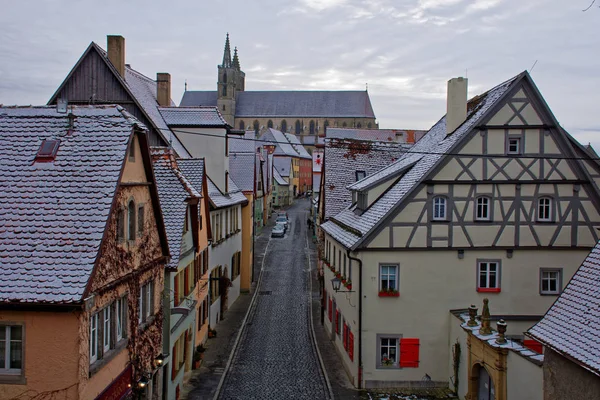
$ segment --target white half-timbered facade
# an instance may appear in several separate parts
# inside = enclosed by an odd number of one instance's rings
[[[527,72],[523,73],[466,102],[466,79],[458,78],[450,81],[448,91],[448,114],[435,124],[423,138],[391,165],[349,186],[353,204],[321,224],[324,233],[323,252],[325,263],[326,326],[333,332],[345,366],[355,385],[360,387],[434,385],[447,386],[453,374],[449,344],[457,339],[449,337],[450,309],[464,309],[489,297],[493,314],[510,320],[508,334],[521,335],[550,307],[598,239],[600,224],[600,168],[596,157],[561,128]],[[336,274],[345,283],[336,294],[330,282]]]

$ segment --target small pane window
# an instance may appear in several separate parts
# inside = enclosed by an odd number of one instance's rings
[[[110,307],[108,307],[104,310],[103,315],[103,347],[105,353],[106,351],[110,350],[111,338],[111,318]]]
[[[381,365],[388,366],[397,365],[398,359],[398,338],[384,338],[380,338],[380,343]]]
[[[540,269],[540,294],[551,294],[555,295],[560,294],[561,290],[562,280],[562,269]]]
[[[490,198],[485,196],[482,196],[477,198],[476,210],[476,220],[489,220],[491,219],[490,214]]]
[[[447,203],[446,198],[441,196],[438,196],[433,198],[433,219],[436,220],[446,220],[447,211],[446,208]]]
[[[136,218],[135,214],[136,210],[134,201],[132,200],[131,200],[128,205],[128,239],[131,240],[135,240],[136,238]]]
[[[356,181],[358,181],[366,177],[366,172],[362,170],[357,170],[355,173],[356,177]]]
[[[507,153],[510,154],[520,154],[521,152],[521,139],[519,138],[509,138],[508,140]]]
[[[538,221],[552,221],[552,199],[548,197],[543,197],[538,200],[538,208],[537,213]]]
[[[253,124],[253,128],[256,136],[257,135],[259,134],[260,125],[258,120],[255,120]]]
[[[398,265],[381,265],[380,268],[380,288],[379,286],[380,291],[398,291]]]
[[[125,214],[124,209],[120,208],[117,212],[117,239],[119,242],[124,240],[125,238]]]
[[[142,236],[144,231],[145,215],[145,210],[144,205],[139,205],[138,207],[137,222],[138,236],[140,237]]]
[[[124,336],[125,322],[125,318],[126,305],[125,298],[119,298],[116,302],[115,310],[116,316],[116,338],[119,342]]]
[[[500,281],[499,277],[500,271],[500,266],[499,262],[495,261],[483,261],[478,263],[478,282],[477,291],[499,291],[500,287]]]

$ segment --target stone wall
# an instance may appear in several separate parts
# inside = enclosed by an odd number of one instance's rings
[[[544,380],[544,400],[554,400],[577,399],[596,400],[600,399],[600,376],[595,375],[555,352],[545,347],[543,368]]]

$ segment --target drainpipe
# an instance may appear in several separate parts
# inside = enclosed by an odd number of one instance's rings
[[[362,260],[355,258],[350,255],[350,250],[346,249],[347,257],[348,255],[349,260],[354,260],[358,262],[359,269],[358,292],[358,357],[358,362],[359,366],[358,371],[358,389],[362,389],[362,376],[363,372],[362,353],[362,265]]]

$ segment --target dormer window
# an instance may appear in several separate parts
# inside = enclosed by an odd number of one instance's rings
[[[54,140],[46,139],[43,140],[37,153],[35,161],[40,162],[53,162],[57,153],[60,142],[60,140]]]
[[[362,170],[357,170],[355,173],[356,181],[358,181],[366,177],[366,172]]]

